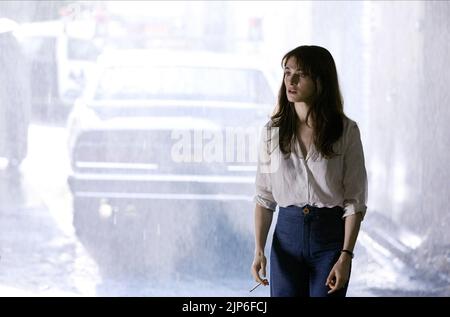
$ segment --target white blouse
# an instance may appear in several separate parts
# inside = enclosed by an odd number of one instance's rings
[[[254,202],[265,208],[275,211],[277,205],[284,207],[291,205],[301,206],[308,205],[319,207],[330,207],[341,206],[344,210],[343,218],[361,211],[363,218],[367,208],[367,177],[359,128],[355,122],[348,118],[344,118],[344,126],[343,135],[333,146],[335,153],[339,154],[330,159],[326,159],[318,152],[313,143],[309,148],[306,158],[303,157],[298,140],[295,144],[294,148],[289,157],[285,157],[279,148],[279,128],[270,128],[270,121],[265,125],[261,134],[257,170],[255,183],[256,187],[256,193],[254,197]],[[269,153],[267,140],[271,137]]]

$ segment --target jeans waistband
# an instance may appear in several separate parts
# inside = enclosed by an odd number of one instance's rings
[[[344,213],[343,208],[339,206],[331,207],[333,208],[324,207],[320,208],[309,205],[299,206],[292,205],[285,207],[279,207],[280,216],[284,215],[289,216],[303,217],[306,216],[331,216],[342,217]]]

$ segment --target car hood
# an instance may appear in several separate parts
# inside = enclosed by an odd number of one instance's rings
[[[174,128],[178,129],[187,130],[197,129],[214,130],[220,129],[220,125],[217,124],[210,120],[200,118],[188,117],[171,117],[159,116],[157,117],[114,117],[97,121],[95,125],[91,125],[91,129],[96,129],[109,130],[114,129],[125,130],[129,129],[134,130],[173,130]]]
[[[90,102],[88,107],[95,115],[98,118],[97,123],[103,127],[110,127],[125,128],[129,126],[136,128],[152,128],[152,126],[160,128],[171,128],[190,129],[194,128],[203,129],[214,129],[223,126],[248,126],[256,123],[258,125],[270,114],[271,106],[263,104],[213,101],[193,101],[171,100],[147,100],[143,101],[129,100],[112,101]]]
[[[84,132],[95,130],[173,130],[216,130],[231,127],[243,128],[256,127],[262,127],[269,117],[272,106],[265,104],[207,101],[156,100],[135,101],[126,100],[114,101],[92,101],[87,102],[79,99],[70,113],[68,121],[69,150],[73,147],[79,135]]]

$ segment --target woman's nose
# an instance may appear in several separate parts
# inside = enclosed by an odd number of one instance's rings
[[[291,76],[290,80],[290,84],[295,86],[296,85],[297,85],[299,80],[299,76],[296,74],[295,74]]]

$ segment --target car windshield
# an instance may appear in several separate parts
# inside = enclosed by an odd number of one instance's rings
[[[168,99],[197,100],[206,100],[255,103],[272,103],[274,98],[267,82],[262,72],[258,70],[217,68],[203,67],[155,66],[157,67],[119,67],[107,68],[102,74],[95,93],[95,100],[119,100]]]

